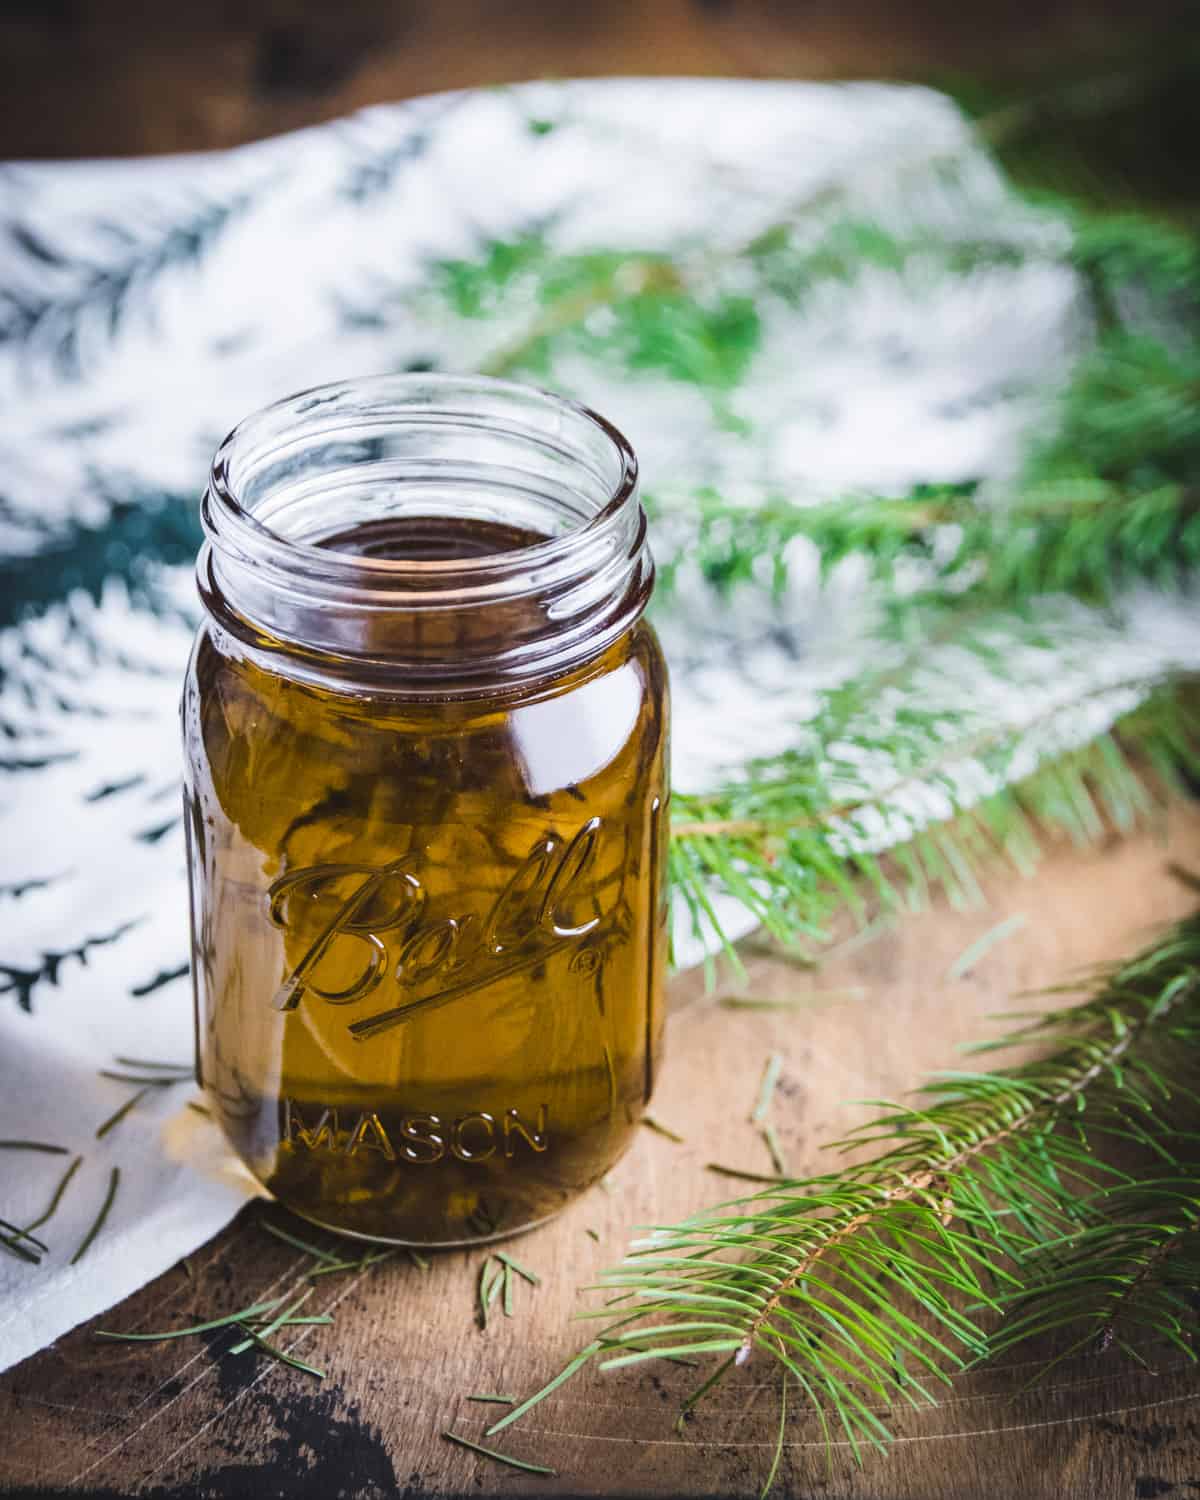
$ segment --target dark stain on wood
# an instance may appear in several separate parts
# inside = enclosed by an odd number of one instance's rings
[[[295,23],[267,28],[257,39],[251,87],[265,101],[295,99],[323,95],[345,83],[360,69],[380,42],[380,37],[370,30],[360,35]]]

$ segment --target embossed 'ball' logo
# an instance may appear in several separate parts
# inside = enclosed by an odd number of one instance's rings
[[[305,994],[332,1005],[354,1005],[379,989],[388,978],[406,994],[401,1003],[349,1023],[350,1034],[359,1041],[378,1034],[420,1012],[444,1005],[574,946],[569,972],[586,977],[600,969],[612,938],[602,930],[606,918],[588,884],[602,825],[593,817],[568,840],[552,831],[539,838],[485,914],[467,911],[450,916],[430,915],[414,854],[379,865],[328,863],[290,872],[273,882],[268,892],[268,919],[291,936],[308,940],[304,953],[284,979],[272,1002],[278,1010],[295,1009]]]

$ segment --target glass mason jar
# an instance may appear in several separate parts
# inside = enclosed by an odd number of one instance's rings
[[[204,616],[182,695],[198,1058],[201,1081],[227,1137],[254,1174],[291,1210],[345,1234],[426,1246],[498,1238],[538,1222],[607,1172],[631,1139],[650,1093],[662,1027],[665,920],[667,681],[660,646],[642,615],[654,580],[633,452],[609,423],[579,405],[504,381],[423,375],[363,379],[309,391],[251,416],[218,449],[202,511],[207,540],[197,564]]]

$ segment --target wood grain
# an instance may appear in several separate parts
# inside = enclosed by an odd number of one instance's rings
[[[913,0],[901,7],[892,0],[611,0],[603,6],[548,5],[538,0],[345,0],[321,7],[306,0],[178,0],[149,8],[142,0],[12,0],[0,8],[0,158],[124,154],[223,147],[325,120],[374,103],[445,89],[549,77],[656,74],[793,78],[920,77],[939,72],[1037,73],[1048,65],[1104,68],[1194,20],[1191,0],[1025,0]]]
[[[813,974],[755,955],[740,990],[766,996],[809,992],[812,1003],[791,1013],[736,1011],[716,1005],[695,974],[676,981],[667,1060],[653,1113],[687,1139],[681,1146],[646,1129],[608,1183],[513,1247],[542,1283],[516,1286],[516,1318],[494,1317],[485,1333],[474,1322],[475,1276],[484,1251],[441,1254],[427,1273],[401,1261],[320,1282],[308,1309],[333,1312],[334,1326],[299,1330],[288,1345],[329,1372],[324,1384],[254,1357],[222,1357],[228,1333],[150,1346],[102,1344],[86,1326],[0,1378],[0,1486],[8,1493],[174,1497],[348,1497],[492,1495],[756,1495],[770,1460],[776,1397],[776,1377],[756,1360],[704,1403],[681,1437],[673,1428],[678,1398],[695,1384],[694,1372],[670,1366],[614,1374],[583,1373],[496,1440],[508,1453],[556,1468],[553,1480],[510,1471],[451,1446],[439,1436],[446,1427],[478,1440],[499,1409],[468,1402],[470,1392],[529,1393],[584,1342],[570,1315],[583,1304],[577,1288],[619,1257],[637,1224],[672,1219],[729,1195],[729,1185],[703,1170],[709,1159],[769,1171],[764,1147],[748,1121],[766,1054],[777,1048],[786,1059],[774,1113],[795,1170],[819,1167],[820,1144],[863,1117],[849,1100],[901,1094],[954,1057],[957,1046],[993,1033],[989,1014],[1030,1004],[1011,997],[1132,949],[1158,925],[1188,910],[1188,893],[1166,874],[1166,859],[1200,863],[1200,808],[1178,808],[1165,829],[1088,854],[1058,849],[1031,880],[996,880],[988,909],[920,914]],[[1087,1500],[1194,1493],[1200,1488],[1200,1379],[1176,1354],[1152,1372],[1110,1354],[1066,1362],[1048,1384],[1025,1390],[1031,1367],[1011,1361],[958,1382],[938,1410],[889,1416],[898,1440],[890,1456],[857,1467],[842,1447],[827,1461],[814,1417],[795,1410],[776,1494],[847,1500]],[[257,1205],[206,1249],[91,1325],[126,1330],[168,1327],[218,1315],[291,1285],[306,1259],[262,1232]],[[1026,919],[964,978],[947,977],[957,956],[1003,917]]]

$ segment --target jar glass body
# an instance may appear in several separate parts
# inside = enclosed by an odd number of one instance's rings
[[[478,549],[479,522],[464,523],[453,477],[441,472],[433,566],[402,556],[412,539],[375,547],[365,595],[324,610],[320,578],[301,607],[290,599],[291,638],[263,626],[255,589],[221,576],[222,551],[237,553],[214,521],[200,575],[208,614],[198,634],[183,697],[198,1056],[201,1080],[226,1136],[254,1174],[290,1209],[341,1232],[412,1244],[458,1244],[505,1235],[542,1220],[606,1172],[630,1141],[649,1097],[660,1042],[665,951],[666,672],[656,638],[639,613],[648,586],[643,542],[619,540],[608,550],[633,561],[612,587],[592,588],[593,566],[572,572],[572,556],[637,495],[593,499],[599,521],[580,525],[579,507],[554,534],[549,514],[501,553],[505,582]],[[402,464],[371,501],[407,524],[417,510],[427,536],[429,497],[409,496]],[[281,571],[297,586],[314,536],[355,536],[336,500]],[[407,402],[407,415],[434,399],[460,419],[472,402],[452,388],[425,385]],[[450,606],[413,617],[413,571],[423,605],[457,587]],[[339,541],[336,585],[357,580],[358,561]],[[535,665],[515,674],[509,646],[535,643]],[[455,538],[461,525],[474,552],[466,564]],[[491,498],[494,518],[509,513],[509,497]],[[554,652],[576,624],[574,647]],[[386,401],[373,420],[388,425]]]

